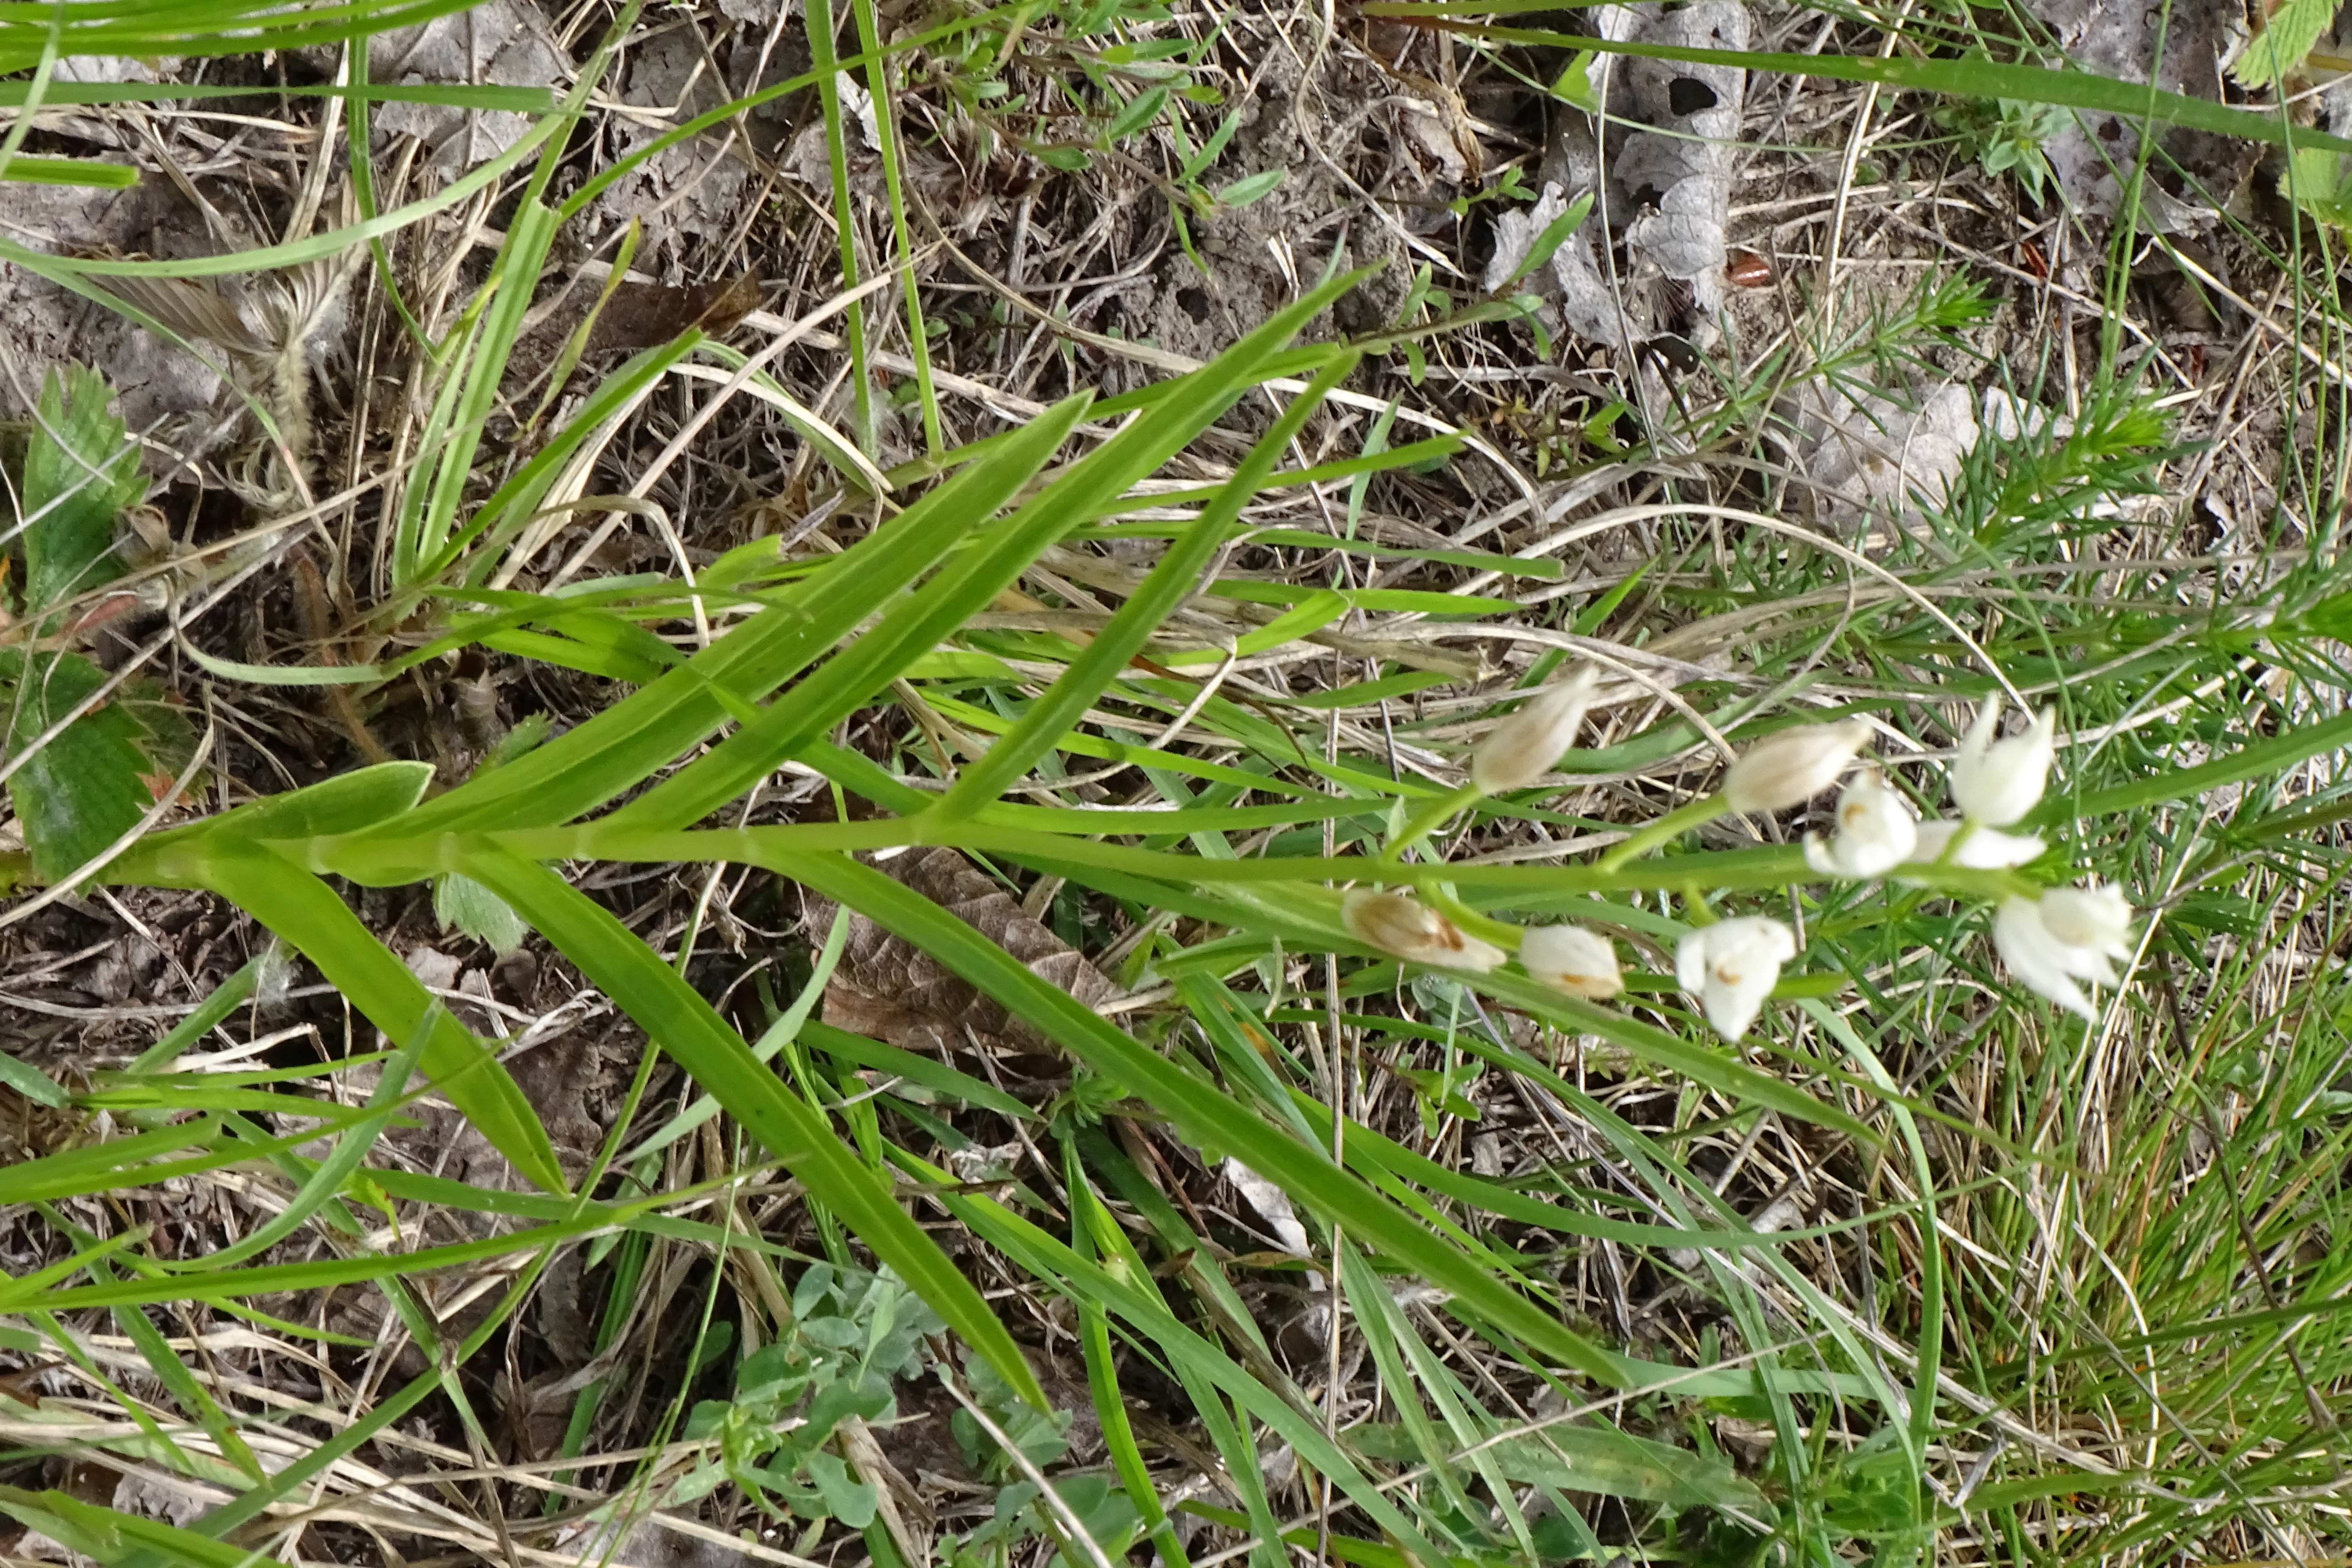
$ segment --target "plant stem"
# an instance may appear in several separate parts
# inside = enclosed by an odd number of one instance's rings
[[[1483,792],[1474,784],[1465,784],[1425,807],[1410,818],[1381,853],[1380,860],[1394,864],[1405,849],[1424,837],[1433,828],[1483,798]]]
[[[1416,890],[1423,900],[1464,931],[1516,953],[1525,936],[1524,929],[1477,911],[1458,900],[1445,884],[1433,882],[1418,885]]]
[[[1614,847],[1597,863],[1600,870],[1610,872],[1685,832],[1716,819],[1728,812],[1728,805],[1720,795],[1699,797],[1666,814]]]

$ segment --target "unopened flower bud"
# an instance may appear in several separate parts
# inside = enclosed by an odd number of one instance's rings
[[[1792,727],[1762,739],[1738,757],[1726,774],[1721,795],[1734,811],[1744,813],[1778,811],[1801,805],[1831,785],[1852,762],[1870,735],[1869,725],[1856,719],[1834,723]]]
[[[2020,735],[1995,741],[2001,702],[1997,695],[1985,699],[1950,767],[1950,794],[1962,816],[1989,826],[2005,827],[2023,818],[2041,799],[2054,756],[2054,710],[2045,708]]]
[[[1520,947],[1519,962],[1531,976],[1550,988],[1584,1000],[1605,1001],[1620,994],[1624,987],[1613,944],[1599,934],[1575,924],[1556,924],[1528,929]]]
[[[1778,980],[1781,965],[1796,955],[1794,932],[1782,922],[1762,916],[1722,921],[1681,938],[1676,953],[1676,975],[1683,991],[1699,997],[1707,1022],[1728,1040],[1736,1041],[1746,1034]]]
[[[1821,874],[1862,879],[1880,876],[1914,855],[1918,829],[1916,819],[1906,801],[1874,771],[1846,787],[1836,805],[1836,836],[1826,843],[1814,835],[1807,835],[1803,847],[1809,866]]]
[[[1586,663],[1566,679],[1543,689],[1515,711],[1496,723],[1473,752],[1470,773],[1473,784],[1486,795],[1528,787],[1549,773],[1571,744],[1598,689],[1599,671]]]
[[[2042,856],[2045,846],[2040,837],[2011,834],[1979,825],[1960,843],[1950,862],[1955,868],[1989,870],[2011,868],[2028,864]],[[1915,848],[1904,864],[1913,866],[1932,865],[1940,861],[1962,823],[1939,818],[1919,824]]]
[[[1360,942],[1407,961],[1433,966],[1487,973],[1501,965],[1509,957],[1502,949],[1465,933],[1444,917],[1406,895],[1358,888],[1344,895],[1341,912],[1346,930]]]

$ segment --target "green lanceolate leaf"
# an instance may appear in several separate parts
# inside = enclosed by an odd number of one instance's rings
[[[0,1082],[37,1104],[55,1109],[67,1105],[68,1097],[64,1088],[36,1067],[5,1052],[0,1052]]]
[[[1195,589],[1202,573],[1224,541],[1227,531],[1316,407],[1357,363],[1357,355],[1345,355],[1328,365],[1306,392],[1296,398],[1251,452],[1225,487],[1157,564],[1145,582],[1013,728],[969,767],[936,808],[943,817],[967,816],[990,803],[1018,780],[1068,730],[1138,653],[1164,619]]]
[[[1602,1426],[1553,1425],[1521,1435],[1486,1438],[1481,1447],[1507,1480],[1663,1503],[1678,1508],[1708,1507],[1759,1510],[1764,1500],[1755,1486],[1738,1478],[1728,1464]],[[1368,1456],[1395,1459],[1417,1458],[1419,1452],[1402,1427],[1374,1423],[1349,1428],[1349,1441]]]
[[[1152,1052],[1060,989],[1045,982],[950,912],[885,875],[842,855],[779,855],[763,864],[856,910],[926,952],[1095,1068],[1168,1114],[1190,1142],[1208,1148],[1247,1151],[1252,1167],[1403,1270],[1446,1290],[1470,1314],[1604,1383],[1618,1384],[1625,1373],[1619,1358],[1560,1323],[1559,1317],[1510,1289],[1337,1165],[1324,1153],[1247,1110],[1217,1086]]]
[[[950,636],[1050,545],[1104,512],[1136,483],[1160,468],[1256,381],[1288,340],[1357,280],[1351,276],[1329,282],[1274,318],[1204,369],[1179,380],[1165,399],[1020,508],[962,561],[941,572],[825,668],[718,748],[614,815],[613,820],[638,826],[687,825],[736,797]],[[1037,427],[1020,433],[1025,443]]]
[[[973,464],[835,560],[783,605],[755,616],[687,663],[588,721],[505,767],[484,773],[414,812],[398,826],[403,834],[550,825],[592,810],[655,773],[716,731],[737,709],[762,697],[819,658],[874,611],[942,558],[969,530],[991,515],[1041,468],[1084,410],[1084,399],[1072,399],[1034,421],[990,461]]]
[[[973,1287],[822,1117],[786,1090],[776,1076],[704,999],[617,919],[551,871],[478,839],[467,841],[460,859],[466,872],[501,897],[593,981],[789,1170],[1015,1389],[1041,1409],[1050,1407],[1021,1351]]]
[[[440,1008],[415,976],[318,877],[260,847],[228,838],[207,841],[194,856],[194,885],[206,886],[245,909],[308,958],[363,1016],[395,1041],[408,1040],[431,1018],[418,1063],[434,1086],[525,1177],[549,1193],[564,1193],[567,1186],[546,1129],[517,1083],[484,1044]]]
[[[150,835],[114,865],[121,880],[175,883],[203,864],[202,844],[217,840],[299,840],[353,833],[399,816],[417,804],[434,776],[434,765],[425,762],[390,762],[341,774],[310,786],[245,805],[184,826]]]

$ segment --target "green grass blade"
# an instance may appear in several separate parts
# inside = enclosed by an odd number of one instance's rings
[[[2210,791],[2266,774],[2275,774],[2312,758],[2352,744],[2352,715],[2342,715],[2294,729],[2191,767],[2156,770],[2128,783],[2072,797],[2053,792],[2026,820],[2026,826],[2049,826],[2074,819],[2109,816],[2164,802],[2192,799]]]
[[[769,867],[853,909],[920,948],[1095,1068],[1160,1110],[1196,1144],[1250,1151],[1251,1166],[1328,1221],[1337,1221],[1398,1267],[1449,1291],[1473,1314],[1597,1379],[1614,1384],[1622,1379],[1620,1361],[1479,1268],[1313,1149],[1243,1110],[1219,1088],[1152,1052],[1059,989],[1045,982],[945,910],[879,872],[842,856],[777,856]]]
[[[335,257],[352,246],[391,235],[463,203],[499,182],[538,150],[563,122],[560,116],[548,116],[504,153],[432,194],[389,213],[307,238],[254,249],[161,261],[121,261],[77,258],[70,261],[0,238],[0,258],[76,291],[109,303],[111,299],[83,281],[85,278],[111,276],[174,278],[219,277],[294,267]],[[239,47],[253,47],[249,38]]]
[[[525,87],[457,84],[271,83],[272,96],[343,100],[354,102],[404,102],[451,107],[483,112],[547,113],[559,101],[549,89]],[[253,96],[253,88],[173,81],[158,83],[51,83],[37,101],[47,107],[194,101]],[[31,100],[30,82],[0,82],[0,109],[22,108]]]
[[[195,1299],[210,1302],[282,1292],[325,1289],[355,1283],[393,1281],[422,1273],[465,1267],[564,1242],[613,1226],[613,1215],[591,1206],[573,1218],[555,1220],[504,1235],[388,1254],[321,1258],[226,1270],[212,1276],[130,1279],[49,1289],[55,1268],[0,1284],[0,1311],[63,1311]],[[111,1239],[91,1254],[117,1250],[142,1237],[136,1232]],[[88,1265],[86,1255],[60,1266],[68,1275]]]
[[[208,1272],[257,1256],[299,1231],[319,1211],[334,1200],[386,1129],[407,1097],[405,1089],[443,1010],[436,1007],[384,1068],[360,1119],[341,1131],[331,1152],[312,1168],[301,1186],[282,1211],[231,1246],[197,1259],[183,1261],[157,1260],[165,1272]]]
[[[55,1489],[37,1493],[12,1487],[0,1487],[0,1509],[24,1524],[110,1567],[126,1563],[134,1552],[144,1549],[192,1568],[285,1568],[280,1560],[252,1549],[218,1541],[168,1523],[98,1506]]]
[[[1335,1486],[1381,1527],[1428,1563],[1444,1559],[1412,1521],[1326,1436],[1319,1423],[1284,1401],[1215,1346],[1180,1321],[1148,1286],[1130,1283],[1125,1275],[1084,1258],[1049,1235],[991,1199],[950,1192],[940,1200],[958,1218],[1037,1278],[1058,1282],[1074,1299],[1096,1300],[1118,1313],[1171,1364],[1229,1395],[1247,1413],[1292,1445],[1301,1459],[1332,1479]],[[903,1155],[900,1163],[933,1183],[946,1182],[949,1173]]]
[[[405,834],[557,823],[592,809],[644,780],[711,733],[731,712],[719,692],[755,700],[812,662],[900,588],[939,561],[964,533],[1019,489],[1044,463],[1084,409],[1081,398],[1052,410],[1022,433],[1031,440],[992,465],[973,465],[830,563],[824,574],[795,590],[789,604],[753,617],[669,675],[517,761],[475,779],[411,814],[397,828]]]
[[[1136,1510],[1164,1568],[1191,1568],[1189,1560],[1167,1517],[1135,1437],[1113,1358],[1107,1313],[1099,1304],[1081,1301],[1079,1336],[1091,1393],[1106,1445],[1123,1488]],[[1072,1205],[1072,1250],[1090,1262],[1097,1257],[1096,1237],[1101,1235],[1118,1249],[1117,1226],[1088,1183],[1075,1142],[1065,1145],[1065,1185]]]
[[[1355,367],[1360,356],[1344,353],[1324,367],[1306,392],[1293,399],[1213,501],[1162,557],[1135,593],[1055,681],[1024,714],[1013,729],[969,766],[934,809],[943,820],[970,815],[998,797],[1047,752],[1127,667],[1163,621],[1198,585],[1201,574],[1225,540],[1226,531],[1323,399]]]

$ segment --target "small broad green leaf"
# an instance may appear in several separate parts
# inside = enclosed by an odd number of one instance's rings
[[[538,712],[521,718],[501,737],[476,771],[486,771],[510,763],[528,753],[547,740],[553,726],[549,714]]]
[[[1170,93],[1168,86],[1153,87],[1138,95],[1108,127],[1105,133],[1106,143],[1115,143],[1145,129],[1163,111]]]
[[[854,1529],[863,1529],[876,1518],[878,1496],[873,1484],[853,1479],[845,1462],[835,1456],[821,1451],[807,1456],[806,1469],[827,1512],[841,1523]]]
[[[1284,180],[1286,171],[1277,166],[1231,183],[1216,193],[1216,198],[1221,205],[1233,208],[1246,206],[1272,193]]]
[[[1550,90],[1554,96],[1588,113],[1598,114],[1602,111],[1603,105],[1591,79],[1590,68],[1595,58],[1591,51],[1578,51],[1555,80]]]
[[[136,444],[129,441],[123,421],[110,411],[111,390],[101,375],[87,367],[76,365],[46,375],[25,459],[20,501],[26,570],[26,607],[35,614],[120,575],[122,568],[112,553],[116,519],[121,509],[137,500],[143,487]]]
[[[2259,33],[2247,45],[2231,66],[2231,74],[2240,85],[2255,91],[2273,86],[2299,68],[2334,21],[2341,0],[2282,0]]]
[[[7,783],[37,875],[53,883],[99,856],[137,825],[157,798],[144,779],[152,770],[143,727],[120,701],[105,703],[77,719],[26,759]],[[8,650],[0,657],[0,689],[14,688],[8,749],[19,753],[55,721],[98,689],[107,677],[88,660],[70,653],[26,657],[21,650]]]
[[[2304,211],[2321,221],[2341,226],[2352,226],[2352,162],[2331,151],[2298,147],[2292,152],[2279,175],[2279,191]]]
[[[433,899],[436,916],[445,932],[452,930],[491,947],[501,958],[520,949],[528,934],[526,925],[509,905],[494,892],[462,873],[450,872],[435,879]]]
[[[1223,150],[1239,128],[1243,112],[1237,109],[1230,110],[1202,144],[1184,163],[1179,176],[1180,183],[1192,181],[1207,168]]]

